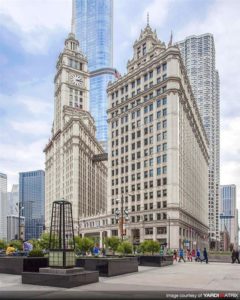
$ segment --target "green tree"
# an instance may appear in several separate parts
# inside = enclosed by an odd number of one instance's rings
[[[5,241],[4,240],[0,240],[0,249],[6,249],[7,245]]]
[[[9,246],[11,244],[12,246],[13,244],[13,246],[16,250],[21,251],[23,250],[23,242],[20,240],[12,240],[9,242]]]
[[[149,240],[145,240],[145,241],[141,243],[140,248],[141,248],[143,253],[148,252],[152,254],[153,255],[154,253],[158,253],[160,250],[160,245],[157,241]]]
[[[133,253],[132,252],[132,248],[133,248],[132,244],[128,241],[124,241],[122,242],[118,245],[117,252],[118,252],[124,255],[129,254]]]
[[[46,232],[44,233],[42,233],[42,234],[38,242],[39,242],[39,248],[47,250],[49,250],[50,234],[51,233]],[[53,242],[53,244],[51,245],[54,245],[56,249],[58,245],[58,240],[57,236],[52,235],[51,238]]]
[[[84,254],[89,251],[91,251],[94,246],[94,240],[88,237],[84,237],[82,238],[78,236],[76,237],[75,238],[75,244],[76,250],[84,253]]]
[[[27,242],[29,242],[33,245],[33,249],[37,249],[41,248],[40,245],[39,240],[35,239],[32,239]]]
[[[109,247],[112,250],[114,255],[115,255],[115,250],[116,252],[120,243],[120,239],[118,237],[114,236],[111,237],[109,237],[105,238],[104,243],[107,246],[105,247]]]

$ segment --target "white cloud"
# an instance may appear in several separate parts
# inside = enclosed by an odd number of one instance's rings
[[[25,96],[24,98],[20,97],[19,96],[17,100],[20,104],[24,104],[28,111],[36,115],[43,114],[48,114],[52,112],[53,104],[48,102],[42,101],[42,99],[37,99],[39,98]]]
[[[43,27],[50,30],[58,28],[65,28],[70,30],[71,21],[71,6],[72,2],[69,0],[53,0],[49,1],[43,0],[0,0],[0,13],[7,15],[18,25],[20,29],[26,32],[30,32]]]
[[[21,172],[40,169],[44,169],[44,155],[43,150],[46,143],[46,139],[40,139],[35,142],[31,143],[15,143],[13,148],[13,144],[1,144],[0,150],[1,164],[1,172],[6,173],[8,177],[8,188],[10,191],[12,184],[18,183],[18,176],[19,172]]]
[[[13,129],[14,130],[25,135],[38,136],[36,137],[42,136],[46,136],[48,135],[50,131],[49,124],[43,121],[12,121],[11,120],[10,125]]]
[[[22,47],[29,53],[37,53],[46,54],[50,44],[50,40],[54,38],[54,32],[70,31],[71,25],[71,0],[53,0],[49,1],[37,0],[32,1],[26,0],[0,0],[0,24],[7,26],[10,31],[18,35]]]

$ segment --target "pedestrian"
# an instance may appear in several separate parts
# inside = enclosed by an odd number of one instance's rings
[[[200,255],[201,255],[200,249],[197,249],[197,254],[196,252],[197,255],[195,259],[196,263],[197,262],[201,261]]]
[[[6,251],[6,255],[13,255],[16,251],[16,250],[13,246],[13,244],[11,244],[7,247]]]
[[[236,257],[235,255],[237,262],[238,260],[238,265],[240,263],[239,258],[239,252],[237,248],[236,253]]]
[[[232,251],[232,263],[235,263],[236,259],[238,263],[240,263],[239,258],[239,251],[234,249]]]
[[[33,244],[32,246],[31,242],[28,241],[24,241],[23,244],[23,250],[26,256],[27,255],[28,255],[30,251],[34,250],[33,249]]]
[[[187,249],[187,260],[192,262],[192,257],[190,249]]]
[[[184,252],[182,248],[180,248],[179,251],[179,258],[178,262],[180,262],[182,259],[185,263],[186,262],[184,258]]]
[[[208,254],[206,248],[204,248],[203,255],[203,260],[202,258],[201,262],[206,261],[207,264],[208,262]]]
[[[173,256],[173,261],[176,260],[177,262],[177,251],[178,250],[174,249]]]
[[[196,256],[195,249],[193,249],[191,255],[194,260],[195,258],[195,254]]]
[[[231,255],[232,261],[232,263],[234,263],[236,259],[236,252],[234,248],[233,247]]]

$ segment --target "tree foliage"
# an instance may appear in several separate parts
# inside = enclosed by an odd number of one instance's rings
[[[0,240],[0,249],[6,249],[7,245],[5,241],[4,240]]]
[[[33,249],[37,249],[41,248],[40,245],[39,240],[35,239],[32,239],[27,241],[32,244],[33,248]]]
[[[113,252],[113,254],[115,254],[115,250],[116,252],[120,243],[120,239],[118,237],[114,236],[111,237],[109,237],[105,238],[104,243],[106,246],[106,247],[110,248]]]
[[[158,253],[160,250],[160,244],[156,241],[150,240],[146,240],[140,244],[140,248],[143,253],[147,252],[152,254],[153,255],[154,253]]]
[[[118,252],[124,255],[129,254],[133,253],[132,252],[132,248],[133,250],[132,244],[128,241],[124,241],[122,242],[118,245],[117,252]]]
[[[20,240],[11,240],[9,243],[9,245],[12,245],[16,250],[21,251],[23,250],[23,242]]]
[[[75,238],[75,243],[76,251],[79,252],[86,254],[85,253],[92,250],[94,246],[94,240],[88,237],[84,237],[82,238],[78,236],[76,237]]]

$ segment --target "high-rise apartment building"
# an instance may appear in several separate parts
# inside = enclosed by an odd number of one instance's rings
[[[107,168],[104,162],[99,161],[99,155],[104,154],[104,150],[98,142],[95,136],[96,132],[95,122],[88,110],[89,96],[89,77],[88,66],[86,57],[79,48],[79,42],[75,39],[74,28],[74,17],[73,19],[72,30],[65,42],[65,47],[63,51],[59,56],[57,63],[57,71],[54,81],[55,85],[54,120],[51,139],[49,141],[44,150],[46,157],[45,163],[46,181],[46,202],[45,206],[46,228],[48,231],[50,224],[52,202],[63,198],[72,203],[73,209],[73,213],[74,229],[78,232],[80,217],[94,215],[103,211],[106,209],[106,186]]]
[[[8,210],[7,191],[7,175],[2,173],[0,173],[0,239],[2,239],[6,240],[7,238],[7,216]]]
[[[17,184],[13,184],[11,192],[8,192],[8,215],[18,215],[19,209],[18,211],[19,199],[19,185]]]
[[[115,218],[116,211],[121,211],[119,199],[123,199],[124,210],[129,210],[129,220],[125,229],[127,235],[133,242],[148,239],[158,240],[161,244],[167,243],[168,247],[175,248],[182,246],[193,248],[207,246],[208,239],[208,141],[194,96],[181,58],[179,49],[171,44],[167,47],[158,38],[148,24],[133,45],[134,53],[133,58],[127,63],[127,75],[108,85],[109,110],[108,108],[109,138],[108,147],[109,151],[108,186],[108,214],[112,216],[110,228],[112,235],[122,235]]]
[[[42,233],[44,229],[44,216],[45,194],[45,174],[43,170],[35,170],[37,171],[23,172],[19,173],[19,202],[20,216],[25,217],[25,238],[26,240],[34,238],[38,239]]]
[[[8,215],[7,218],[7,241],[12,241],[10,240],[18,239],[19,233],[20,230],[20,238],[23,240],[25,240],[25,218],[21,216],[20,217],[15,215]],[[19,223],[20,221],[20,224]],[[19,227],[20,226],[20,229]]]
[[[116,73],[116,70],[112,68],[113,64],[113,0],[73,0],[73,6],[75,10],[76,30],[76,37],[80,43],[80,48],[87,57],[88,61],[88,68],[90,72],[90,111],[96,123],[96,137],[102,144],[106,151],[107,139],[107,93],[106,91],[108,82],[113,79]]]
[[[215,48],[213,35],[209,33],[197,36],[188,36],[185,40],[178,42],[178,44],[185,67],[192,87],[193,93],[197,103],[202,120],[209,142],[210,159],[209,164],[209,193],[208,197],[209,201],[208,209],[209,227],[209,239],[211,248],[218,247],[218,243],[220,238],[219,231],[219,205],[220,161],[220,144],[219,123],[220,87],[219,76],[215,66]]]
[[[235,249],[237,249],[239,240],[238,235],[239,226],[238,225],[238,211],[236,207],[236,186],[234,185],[221,185],[220,188],[220,231],[223,232],[225,228],[226,228],[230,236],[230,243],[234,245]]]

